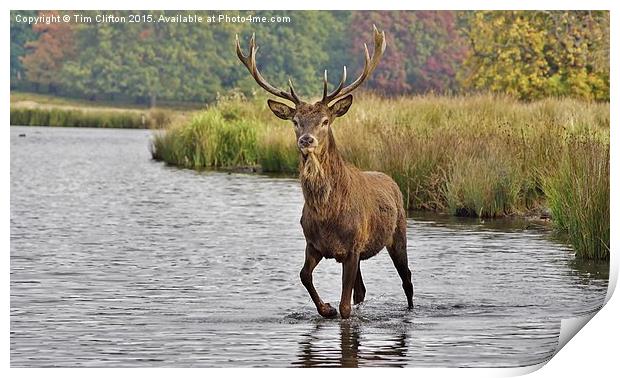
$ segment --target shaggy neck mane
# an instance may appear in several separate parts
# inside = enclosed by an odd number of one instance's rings
[[[300,179],[306,205],[321,217],[324,217],[332,211],[339,211],[343,199],[349,194],[349,187],[351,180],[351,169],[345,162],[337,149],[334,137],[330,128],[327,143],[313,153],[306,155],[302,154],[300,162]]]

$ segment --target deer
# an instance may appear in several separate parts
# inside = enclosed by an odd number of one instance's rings
[[[313,284],[313,271],[322,259],[333,259],[342,264],[342,284],[339,310],[342,320],[351,317],[351,298],[356,306],[364,301],[366,291],[361,272],[361,261],[371,258],[386,248],[402,282],[409,310],[413,309],[413,288],[407,254],[406,215],[402,193],[394,180],[383,172],[363,171],[345,161],[338,148],[331,126],[336,119],[345,115],[351,107],[353,98],[352,92],[362,85],[378,65],[386,47],[385,31],[380,32],[373,24],[374,47],[372,58],[364,43],[365,59],[364,68],[357,79],[345,86],[347,71],[344,65],[340,83],[328,93],[328,70],[324,70],[322,99],[314,103],[302,101],[296,93],[290,77],[287,91],[274,87],[266,81],[257,68],[256,53],[258,49],[254,33],[250,39],[248,55],[244,54],[241,48],[238,34],[236,38],[236,54],[260,87],[270,94],[290,102],[293,106],[268,98],[267,105],[276,117],[292,122],[300,157],[299,164],[299,177],[304,200],[304,204],[300,221],[306,242],[305,261],[300,273],[301,282],[308,292],[319,314],[326,319],[336,317],[338,312],[334,307],[322,300]]]

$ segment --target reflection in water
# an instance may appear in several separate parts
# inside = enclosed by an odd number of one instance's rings
[[[406,363],[407,351],[407,332],[403,330],[395,333],[388,329],[380,329],[375,332],[365,333],[366,328],[353,320],[341,320],[339,324],[339,340],[330,339],[330,335],[336,332],[330,332],[331,326],[325,321],[318,321],[308,332],[303,334],[299,341],[300,346],[297,361],[293,362],[293,366],[306,367],[348,367],[379,366],[404,367]]]
[[[579,274],[586,284],[590,283],[591,280],[609,280],[609,261],[588,260],[577,258],[574,259],[569,261],[569,265],[573,270]]]
[[[510,233],[519,233],[528,230],[532,230],[549,231],[551,228],[551,224],[545,220],[511,217],[492,219],[483,219],[471,217],[459,217],[451,215],[424,211],[408,211],[408,218],[414,220],[424,222],[435,226],[457,228],[479,231],[496,231]]]

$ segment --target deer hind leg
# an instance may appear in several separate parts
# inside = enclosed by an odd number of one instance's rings
[[[395,267],[402,281],[402,286],[406,295],[409,309],[413,309],[413,286],[411,280],[411,272],[408,266],[406,231],[406,220],[402,218],[397,227],[394,235],[392,245],[386,247]]]
[[[361,273],[361,261],[359,261],[358,264],[358,268],[357,275],[354,287],[354,292],[353,296],[354,304],[356,305],[364,301],[366,290],[365,285],[364,285]]]
[[[319,296],[313,284],[312,273],[322,258],[321,254],[308,244],[306,247],[305,258],[305,262],[303,267],[300,272],[300,278],[302,283],[306,288],[320,315],[326,318],[336,317],[337,313],[336,309],[332,307],[329,303],[324,303]]]

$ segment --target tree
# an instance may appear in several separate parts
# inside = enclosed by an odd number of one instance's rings
[[[372,50],[372,24],[386,31],[387,48],[382,61],[365,86],[385,95],[434,92],[448,93],[484,90],[509,93],[523,99],[534,99],[546,96],[570,96],[598,100],[609,100],[609,11],[511,11],[489,12],[416,11],[255,11],[252,15],[267,18],[280,17],[282,22],[237,22],[211,24],[204,22],[179,22],[73,23],[36,24],[31,28],[13,21],[11,25],[11,82],[13,87],[24,70],[27,81],[43,86],[37,90],[48,90],[95,99],[114,98],[156,105],[158,101],[210,102],[223,92],[239,90],[248,95],[257,91],[256,84],[236,57],[234,43],[236,33],[240,37],[243,49],[247,51],[249,38],[254,32],[260,48],[257,55],[258,67],[268,81],[285,89],[290,76],[299,93],[306,98],[321,96],[324,69],[329,69],[330,90],[339,81],[343,65],[347,66],[349,82],[361,71],[364,62],[363,43],[369,43]],[[151,11],[147,12],[108,11],[117,16],[139,15],[156,19],[190,13],[208,17],[212,12]],[[83,11],[84,15],[94,17],[98,11]]]
[[[62,77],[66,88],[75,93],[83,95],[92,100],[105,96],[113,97],[124,92],[127,88],[120,73],[121,68],[124,64],[123,55],[118,52],[124,49],[119,49],[120,41],[116,38],[122,31],[114,24],[101,24],[95,27],[85,24],[76,27],[77,45],[80,52],[76,58],[65,63],[62,70]]]
[[[442,92],[450,92],[456,90],[456,69],[464,58],[467,47],[458,32],[456,14],[451,11],[402,11],[398,12],[386,11],[377,12],[355,12],[351,24],[353,39],[351,55],[355,57],[363,56],[363,43],[371,42],[372,25],[376,24],[379,29],[386,29],[387,49],[377,71],[371,79],[370,86],[385,94],[424,93],[429,91]],[[363,64],[363,59],[358,65],[359,70]]]
[[[609,11],[571,11],[569,12],[545,12],[550,36],[547,58],[551,69],[549,80],[551,87],[551,95],[565,95],[597,100],[609,100]]]
[[[609,13],[605,11],[483,11],[465,14],[468,20],[464,31],[470,42],[471,50],[463,65],[463,69],[458,76],[464,89],[482,89],[512,94],[520,98],[529,100],[549,96],[572,96],[586,99],[609,100],[609,64],[605,63],[609,55]]]
[[[35,33],[38,33],[38,40],[27,42],[25,46],[29,53],[22,58],[22,63],[26,73],[28,80],[38,85],[42,84],[48,86],[49,91],[54,92],[61,83],[62,85],[60,73],[65,60],[71,59],[75,54],[74,36],[73,32],[72,23],[35,23],[32,28]],[[47,12],[47,15],[58,15],[58,12]],[[39,15],[45,16],[45,12],[39,12]]]
[[[26,53],[26,43],[35,39],[36,35],[29,24],[15,21],[16,12],[11,11],[10,36],[11,36],[10,53],[10,70],[11,86],[13,87],[24,79],[24,69],[22,63],[22,58]],[[19,14],[26,17],[36,15],[36,11],[20,11]]]

